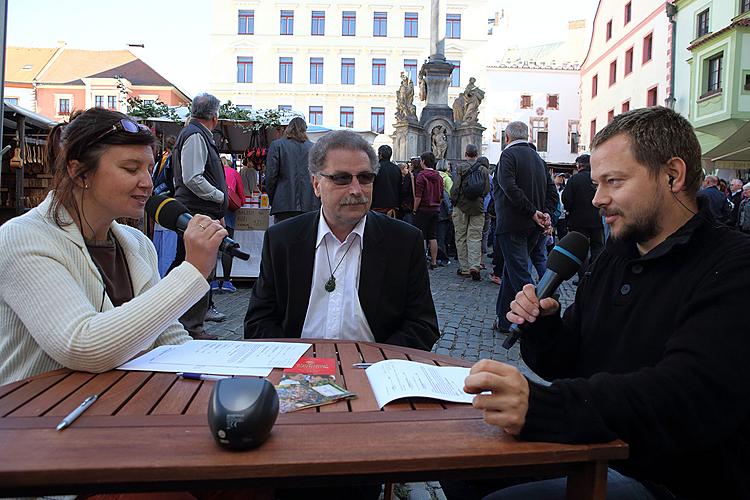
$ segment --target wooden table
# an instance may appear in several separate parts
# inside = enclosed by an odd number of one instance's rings
[[[59,370],[0,387],[0,496],[121,491],[182,490],[196,488],[345,484],[536,475],[568,474],[568,498],[601,499],[605,498],[607,460],[627,458],[627,445],[620,441],[605,444],[579,445],[520,442],[482,421],[482,413],[471,406],[417,399],[395,401],[379,411],[363,369],[353,369],[351,363],[403,358],[441,365],[469,366],[465,361],[416,350],[378,344],[317,340],[307,354],[339,360],[339,382],[358,395],[357,399],[279,416],[269,440],[258,449],[241,452],[226,451],[215,444],[206,421],[207,404],[214,382],[181,379],[170,373],[113,371],[97,374]],[[88,395],[99,394],[99,400],[68,429],[57,433],[54,426]],[[274,384],[281,378],[281,370],[275,370],[269,378]]]

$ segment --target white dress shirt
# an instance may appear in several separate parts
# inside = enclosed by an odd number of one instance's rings
[[[301,335],[302,338],[334,339],[342,339],[374,342],[374,337],[360,305],[358,294],[362,248],[366,217],[363,217],[343,242],[339,241],[330,229],[321,211],[316,242],[316,248],[312,283],[308,307]],[[326,291],[325,286],[335,268],[335,289],[331,292]]]

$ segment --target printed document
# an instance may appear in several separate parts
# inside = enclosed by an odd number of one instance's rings
[[[273,368],[288,368],[294,366],[300,357],[312,346],[308,343],[224,341],[194,340],[180,345],[160,346],[139,357],[124,364],[117,369],[124,370],[167,372],[190,372],[219,375],[268,376]]]
[[[375,363],[365,370],[379,408],[396,399],[407,397],[420,397],[431,398],[460,403],[471,403],[475,395],[463,392],[464,380],[469,374],[470,368],[445,366],[438,366],[403,360],[386,360]]]

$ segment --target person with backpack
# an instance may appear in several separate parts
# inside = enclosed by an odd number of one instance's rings
[[[453,205],[453,221],[455,229],[459,266],[457,272],[458,276],[471,276],[473,280],[477,281],[481,280],[480,270],[482,233],[484,224],[484,197],[490,191],[489,170],[478,162],[478,150],[475,144],[467,144],[465,151],[466,162],[458,167],[451,192],[451,201]]]
[[[164,148],[158,164],[154,170],[152,177],[153,186],[153,194],[158,195],[174,196],[174,190],[173,171],[171,163],[171,156],[176,140],[175,136],[170,135],[165,139]]]

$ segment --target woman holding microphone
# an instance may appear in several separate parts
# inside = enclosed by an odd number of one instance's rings
[[[56,126],[49,135],[48,147],[55,148],[53,189],[39,206],[0,226],[0,360],[0,385],[62,367],[91,372],[101,372],[115,368],[140,352],[159,345],[184,343],[191,339],[177,319],[196,301],[205,295],[209,286],[206,280],[216,261],[217,249],[227,233],[220,223],[202,215],[195,215],[185,230],[186,260],[161,280],[157,268],[157,254],[151,241],[138,230],[114,222],[119,217],[141,218],[152,189],[153,149],[155,138],[149,130],[123,114],[93,107],[72,117],[70,123]]]

